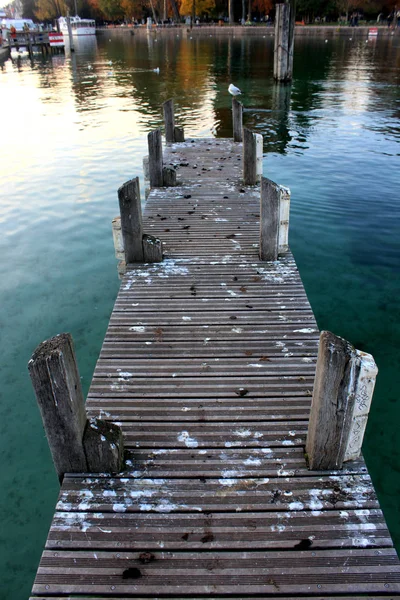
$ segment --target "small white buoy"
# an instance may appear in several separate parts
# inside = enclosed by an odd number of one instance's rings
[[[108,63],[110,65],[112,65],[112,60],[109,60]]]
[[[113,76],[113,71],[108,71],[107,74],[108,77]]]
[[[154,72],[158,74],[159,74],[160,70],[158,66],[157,68],[154,68],[153,71]]]
[[[109,39],[109,42],[111,42],[111,39]]]
[[[351,42],[352,38],[352,37],[350,37],[349,39]]]
[[[87,66],[88,71],[89,70],[93,69],[92,68],[92,67],[89,63]]]
[[[329,41],[326,39],[325,42],[326,43]]]
[[[228,88],[228,91],[231,95],[236,96],[242,93],[241,90],[232,84],[230,84]]]

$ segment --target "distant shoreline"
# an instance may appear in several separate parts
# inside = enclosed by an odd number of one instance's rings
[[[101,33],[106,33],[116,32],[136,34],[147,33],[152,33],[163,34],[175,32],[178,30],[185,34],[195,35],[198,36],[208,34],[222,35],[269,36],[274,36],[274,26],[257,24],[252,26],[230,25],[225,24],[221,25],[216,24],[214,25],[202,24],[191,29],[186,25],[178,25],[180,26],[166,27],[154,27],[150,30],[147,30],[146,26],[133,27],[128,25],[124,26],[117,26],[99,27],[95,30]],[[332,24],[328,25],[296,25],[295,30],[295,36],[323,36],[327,37],[338,36],[368,36],[371,29],[378,29],[378,37],[389,37],[400,35],[400,28],[392,29],[386,25],[373,24],[353,27],[349,26]]]

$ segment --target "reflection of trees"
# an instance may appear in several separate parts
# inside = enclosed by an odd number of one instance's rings
[[[116,64],[115,71],[115,82],[119,89],[117,94],[121,97],[132,98],[135,104],[135,109],[143,118],[138,120],[146,127],[160,126],[162,122],[161,105],[167,99],[174,98],[176,106],[181,108],[176,112],[189,112],[192,123],[197,112],[201,111],[210,95],[211,85],[210,75],[212,59],[211,49],[207,39],[176,39],[176,32],[159,34],[151,32],[144,39],[142,35],[129,36],[123,35],[113,40],[113,44],[108,46],[104,38],[100,38],[99,43],[106,54],[106,58]],[[160,69],[160,75],[153,72],[154,67]],[[124,65],[119,73],[117,63]],[[147,43],[147,54],[143,47],[143,43]]]

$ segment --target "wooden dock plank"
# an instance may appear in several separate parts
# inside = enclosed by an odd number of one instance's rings
[[[66,475],[32,593],[32,599],[169,598],[174,600],[231,597],[253,600],[257,598],[339,598],[343,599],[400,597],[400,566],[363,459],[347,463],[342,471],[309,472],[304,451],[319,338],[318,328],[290,250],[274,263],[258,261],[259,189],[243,186],[240,177],[242,146],[229,140],[202,139],[169,146],[164,161],[177,167],[178,187],[151,190],[143,217],[144,230],[163,239],[166,259],[160,264],[129,265],[118,295],[87,399],[88,414],[118,423],[122,427],[127,451],[124,471],[117,475]]]

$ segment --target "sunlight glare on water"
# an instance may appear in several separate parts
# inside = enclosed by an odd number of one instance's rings
[[[293,84],[277,87],[272,80],[273,41],[271,37],[185,37],[182,31],[147,35],[118,32],[99,34],[96,39],[79,41],[75,53],[50,57],[7,61],[0,72],[2,107],[2,140],[0,155],[4,186],[0,206],[1,399],[2,491],[1,569],[2,599],[22,600],[28,596],[53,513],[58,486],[27,371],[27,362],[39,342],[65,330],[73,333],[83,385],[86,394],[118,288],[110,220],[118,214],[117,188],[131,177],[140,176],[143,194],[142,157],[147,154],[146,134],[161,123],[161,102],[174,97],[177,125],[185,127],[186,136],[231,136],[231,99],[226,90],[231,81],[243,91],[245,125],[264,135],[264,175],[292,189],[290,242],[320,328],[332,330],[374,356],[380,370],[364,451],[392,533],[399,548],[400,451],[398,442],[399,402],[399,261],[400,45],[398,36],[366,43],[362,36],[343,39],[296,38]]]

